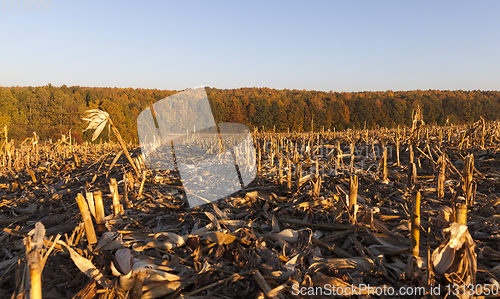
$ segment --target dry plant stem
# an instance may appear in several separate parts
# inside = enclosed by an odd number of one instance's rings
[[[419,255],[419,251],[420,229],[420,202],[421,196],[420,191],[418,191],[413,194],[412,223],[411,221],[411,247],[413,256],[418,257]]]
[[[342,153],[340,140],[337,140],[336,151],[337,155],[336,156],[336,165],[340,170],[341,166],[341,157],[343,153]]]
[[[354,175],[350,177],[349,186],[349,204],[348,202],[349,208],[349,213],[351,218],[350,221],[353,224],[357,223],[356,222],[357,202],[358,182],[358,176]]]
[[[26,242],[26,251],[28,260],[31,286],[30,291],[30,299],[42,299],[42,288],[41,277],[43,268],[41,266],[42,259],[39,252],[33,251],[31,237],[27,237]]]
[[[388,178],[387,160],[387,148],[385,145],[383,148],[383,181],[386,182]]]
[[[101,191],[96,191],[93,193],[94,197],[95,209],[96,219],[98,230],[101,233],[105,232],[105,224],[106,220],[105,219],[105,215]]]
[[[279,164],[279,170],[278,174],[279,178],[279,183],[282,184],[283,184],[283,157],[280,157]]]
[[[256,270],[253,274],[255,280],[263,292],[265,294],[269,293],[272,289],[265,279],[263,277],[259,271],[260,270]],[[277,298],[275,297],[269,297],[272,298]]]
[[[255,269],[251,269],[253,270],[249,270],[238,273],[235,273],[229,276],[228,278],[220,280],[211,284],[195,290],[188,294],[186,295],[191,296],[192,296],[199,293],[214,287],[221,284],[234,281],[238,279],[241,279],[244,275],[248,275],[253,273],[255,271],[259,271]]]
[[[353,173],[354,171],[354,161],[355,157],[354,152],[354,145],[352,142],[350,145],[350,154],[351,156],[349,169],[350,173]]]
[[[467,205],[464,203],[459,203],[457,204],[456,213],[456,222],[463,225],[467,225]]]
[[[146,171],[143,171],[142,178],[142,179],[139,190],[138,195],[138,197],[141,197],[142,195],[143,190],[146,178]]]
[[[414,157],[413,146],[411,143],[409,146],[409,161],[410,165],[412,163],[414,163]]]
[[[79,208],[82,215],[82,217],[89,244],[93,244],[97,243],[97,239],[95,233],[95,232],[91,218],[86,201],[81,193],[78,193],[76,200]]]
[[[463,183],[462,187],[464,192],[464,194],[466,201],[467,206],[472,206],[473,204],[472,188],[473,182],[474,157],[472,153],[466,157],[464,162],[463,179]]]
[[[408,183],[407,181],[408,188],[413,189],[417,182],[417,171],[416,164],[414,163],[410,163],[408,169]]]
[[[127,173],[124,173],[123,177],[124,185],[124,202],[126,207],[129,208],[131,207],[131,205],[128,199],[128,188],[127,183],[128,185],[127,178]]]
[[[289,159],[287,159],[287,188],[290,189],[292,188],[292,175],[291,164],[291,160]]]
[[[444,155],[442,155],[439,159],[438,163],[439,165],[439,171],[437,181],[437,194],[438,198],[440,198],[444,197],[444,184],[446,177],[446,159]]]
[[[258,152],[258,161],[257,172],[257,176],[260,176],[261,172],[261,152],[259,147]]]
[[[399,166],[401,165],[400,160],[400,148],[399,144],[400,146],[399,138],[397,138],[396,141],[396,156],[397,160],[396,165]]]
[[[117,182],[115,178],[110,178],[110,185],[109,183],[110,192],[112,193],[113,201],[113,206],[114,214],[115,216],[119,216],[123,214],[124,213],[123,208],[123,207],[120,203],[118,189]]]
[[[129,153],[127,149],[127,147],[121,136],[121,135],[118,130],[113,123],[109,117],[108,120],[116,137],[122,148],[124,152],[124,153],[132,166],[137,176],[139,176],[139,172]]]
[[[302,170],[302,166],[299,160],[299,163],[297,165],[297,170],[296,183],[296,187],[297,191],[299,190],[300,186],[300,182]]]
[[[75,166],[79,168],[80,166],[81,168],[81,164],[80,161],[78,157],[74,152],[73,155],[75,163]]]
[[[42,286],[41,279],[42,277],[41,272],[42,272],[40,268],[38,263],[35,263],[31,264],[30,262],[30,268],[29,266],[30,274],[31,287],[30,292],[30,299],[42,299]]]

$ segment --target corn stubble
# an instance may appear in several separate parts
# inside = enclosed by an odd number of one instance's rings
[[[19,145],[9,140],[7,127],[3,131],[0,152],[0,244],[0,296],[40,298],[44,296],[90,298],[196,298],[203,297],[236,298],[293,298],[297,288],[332,286],[345,289],[357,284],[376,286],[423,286],[428,293],[433,286],[480,284],[498,285],[500,250],[497,223],[499,216],[500,123],[479,121],[471,125],[438,127],[424,124],[420,112],[416,110],[411,128],[311,133],[271,133],[254,131],[258,162],[258,177],[245,189],[215,203],[189,209],[177,171],[147,170],[137,147],[123,142],[117,133],[117,143],[75,145],[66,135],[56,142],[41,142],[35,135]],[[97,132],[112,121],[100,111],[91,111],[89,128]],[[374,295],[364,290],[363,296]]]

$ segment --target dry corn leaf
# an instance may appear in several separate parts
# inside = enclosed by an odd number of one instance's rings
[[[291,272],[294,272],[297,265],[299,261],[299,254],[296,254],[296,255],[289,260],[288,260],[284,266],[284,268]]]
[[[156,286],[155,287],[150,289],[142,295],[141,299],[151,299],[156,298],[170,294],[176,291],[181,287],[181,283],[177,281],[173,281],[175,282],[170,282],[165,284],[161,284]]]
[[[212,214],[208,212],[205,212],[205,214],[212,222],[216,227],[218,230],[222,230],[221,229],[220,225],[216,217]]]
[[[161,243],[163,248],[167,250],[169,250],[178,247],[184,246],[187,243],[185,242],[187,237],[182,237],[174,233],[168,232],[161,232],[154,235],[154,239],[157,243]]]
[[[270,291],[265,295],[269,298],[271,298],[276,297],[281,294],[286,287],[287,287],[288,283],[284,283],[286,284],[278,285],[280,286],[276,287]]]
[[[275,241],[282,240],[290,243],[294,243],[298,241],[299,234],[298,233],[296,230],[289,229],[285,229],[279,233],[269,235],[269,237],[270,239]]]
[[[474,242],[468,231],[467,225],[461,225],[457,223],[453,223],[451,226],[443,230],[444,233],[449,234],[449,236],[444,243],[439,246],[432,254],[432,263],[434,267],[434,271],[439,274],[443,274],[452,264],[454,260],[455,256],[455,252],[459,250],[466,241],[470,245],[474,245]]]
[[[275,278],[280,279],[281,279],[285,280],[291,277],[294,273],[294,271],[273,271],[269,274]]]
[[[146,271],[147,275],[144,281],[146,283],[152,282],[167,281],[177,281],[181,278],[177,275],[171,274],[167,272],[153,269],[143,269]]]
[[[232,243],[235,239],[236,241],[236,237],[231,235],[219,232],[213,232],[205,236],[205,239],[212,242],[216,243],[219,245],[226,245]]]
[[[58,243],[63,246],[67,248],[70,254],[71,258],[80,271],[88,277],[97,281],[102,287],[107,288],[111,288],[113,283],[109,280],[95,267],[91,261],[77,253],[74,249],[69,246],[63,241],[59,239]]]
[[[219,219],[223,219],[228,218],[227,214],[219,209],[216,205],[212,203],[212,206],[214,210],[219,218]]]
[[[123,274],[127,274],[132,271],[132,261],[133,257],[131,253],[131,250],[127,248],[123,248],[125,249],[120,249],[115,252],[115,258],[119,268]]]
[[[275,216],[276,215],[272,215],[272,229],[273,233],[279,233],[281,230],[278,222]]]

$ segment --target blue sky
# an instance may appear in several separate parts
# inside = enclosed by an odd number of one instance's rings
[[[0,2],[0,86],[72,85],[172,89],[178,90],[202,85],[220,88],[261,87],[334,91],[395,90],[433,89],[500,90],[500,1],[217,1],[84,1],[52,0],[52,11],[23,11],[25,3],[14,0],[13,12],[8,0]]]

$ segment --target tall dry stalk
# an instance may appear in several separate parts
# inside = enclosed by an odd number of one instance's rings
[[[85,199],[81,193],[78,193],[76,200],[81,213],[87,238],[89,244],[93,244],[97,243],[97,239],[91,218],[88,206]]]
[[[302,166],[300,160],[297,165],[296,171],[297,169],[296,180],[296,186],[297,192],[300,188],[300,183],[302,172]]]
[[[355,148],[353,143],[350,143],[350,162],[349,169],[350,173],[354,173],[354,162],[355,156],[354,152]]]
[[[95,129],[95,130],[92,136],[92,142],[98,137],[105,127],[108,123],[112,129],[114,134],[123,150],[126,156],[133,168],[137,176],[139,176],[139,172],[127,149],[127,147],[118,130],[114,124],[109,116],[109,114],[101,110],[97,109],[92,109],[85,112],[88,113],[87,117],[81,119],[90,123],[84,131],[88,130]]]
[[[383,148],[382,167],[382,171],[383,177],[382,179],[384,183],[388,183],[388,176],[387,159],[387,148],[384,144]]]
[[[128,176],[126,172],[123,174],[124,190],[124,198],[123,196],[124,202],[126,207],[129,208],[131,207],[131,204],[129,200],[128,199],[128,184],[127,179],[128,181]]]
[[[292,187],[292,174],[291,163],[291,159],[287,159],[287,188],[290,190]]]
[[[409,189],[413,189],[417,182],[417,168],[415,163],[410,163],[408,169],[408,178],[407,185]]]
[[[349,184],[349,204],[348,202],[349,210],[349,214],[351,218],[350,221],[352,224],[356,224],[357,205],[358,182],[358,176],[354,175],[350,177]]]
[[[473,194],[472,190],[473,184],[473,176],[474,162],[474,158],[473,154],[470,154],[465,158],[464,165],[462,184],[462,188],[464,193],[465,199],[467,206],[471,206],[473,203]]]
[[[401,165],[400,160],[400,144],[399,137],[397,137],[396,140],[396,166],[400,166]]]
[[[416,257],[420,256],[419,255],[420,228],[420,206],[421,196],[420,191],[418,191],[413,194],[412,217],[411,222],[411,243],[412,255]]]
[[[117,182],[115,178],[110,178],[109,189],[110,187],[110,192],[112,193],[113,203],[113,208],[114,214],[115,216],[119,216],[123,214],[124,212],[123,206],[120,202],[119,197],[118,186]],[[144,171],[143,176],[145,173]]]
[[[279,181],[280,185],[283,184],[283,158],[284,157],[280,156],[279,165]]]
[[[423,120],[423,115],[420,106],[418,105],[416,110],[414,111],[413,116],[411,132],[412,135],[411,138],[414,144],[418,144],[419,139],[420,137],[420,133],[421,129],[425,124]]]
[[[443,154],[438,160],[439,170],[438,169],[437,182],[437,194],[438,198],[440,198],[444,197],[445,192],[444,191],[444,184],[446,177],[446,158]]]

